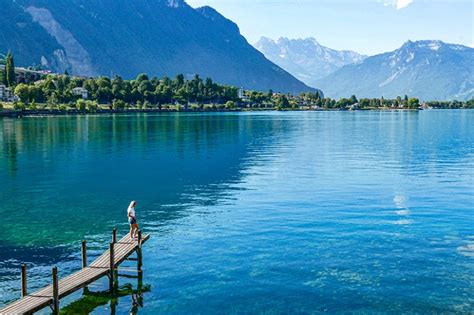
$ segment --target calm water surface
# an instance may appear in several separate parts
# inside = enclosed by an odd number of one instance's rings
[[[433,111],[418,112],[327,112],[224,114],[172,114],[0,119],[0,215],[3,223],[0,232],[0,306],[19,297],[19,266],[24,261],[28,265],[30,291],[49,283],[50,266],[56,263],[62,276],[80,267],[80,240],[88,240],[91,260],[107,247],[111,229],[117,225],[121,234],[127,232],[126,207],[131,199],[138,200],[137,214],[143,229],[153,234],[144,251],[144,279],[143,306],[131,310],[140,314],[239,313],[312,313],[445,312],[474,313],[474,111]],[[117,300],[82,298],[79,292],[62,301],[61,306],[70,312],[127,313],[132,309],[132,296],[126,294]],[[137,286],[134,279],[120,278],[122,290]],[[96,292],[106,290],[108,282],[104,279],[89,288]]]

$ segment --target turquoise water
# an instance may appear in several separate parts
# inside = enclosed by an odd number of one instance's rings
[[[474,111],[436,110],[417,112],[321,112],[213,114],[170,114],[0,119],[0,213],[4,227],[0,231],[0,305],[19,297],[19,264],[27,262],[30,291],[49,283],[50,266],[56,263],[62,275],[80,268],[80,240],[88,240],[91,259],[107,247],[113,226],[117,226],[121,234],[127,232],[126,209],[130,200],[138,200],[137,214],[143,229],[153,235],[144,248],[144,279],[143,306],[137,307],[140,314],[278,313],[409,312],[415,313],[474,312]],[[98,314],[127,313],[132,309],[132,296],[126,294],[115,301],[97,301],[91,305],[82,300],[80,291],[61,302],[63,308],[68,305]],[[91,286],[92,291],[105,291],[108,283],[106,279]],[[122,288],[136,287],[134,279],[120,278]]]

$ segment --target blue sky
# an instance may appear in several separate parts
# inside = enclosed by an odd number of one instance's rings
[[[431,39],[439,39],[447,42],[463,44],[474,47],[474,0],[186,0],[193,7],[210,5],[239,25],[242,34],[253,44],[262,36],[273,38],[284,37],[295,38],[314,37],[323,45],[337,49],[350,49],[362,53],[371,55],[396,49],[408,40]]]

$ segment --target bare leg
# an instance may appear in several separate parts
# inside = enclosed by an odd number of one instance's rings
[[[130,238],[133,238],[134,230],[134,225],[130,225]]]
[[[138,224],[135,224],[134,227],[134,236],[137,237],[138,236],[138,232],[139,228]]]

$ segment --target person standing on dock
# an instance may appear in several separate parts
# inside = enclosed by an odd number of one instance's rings
[[[136,201],[131,201],[131,202],[127,210],[128,222],[129,220],[130,228],[130,238],[133,239],[137,236],[138,229],[139,229],[136,217],[135,207],[136,205]]]

